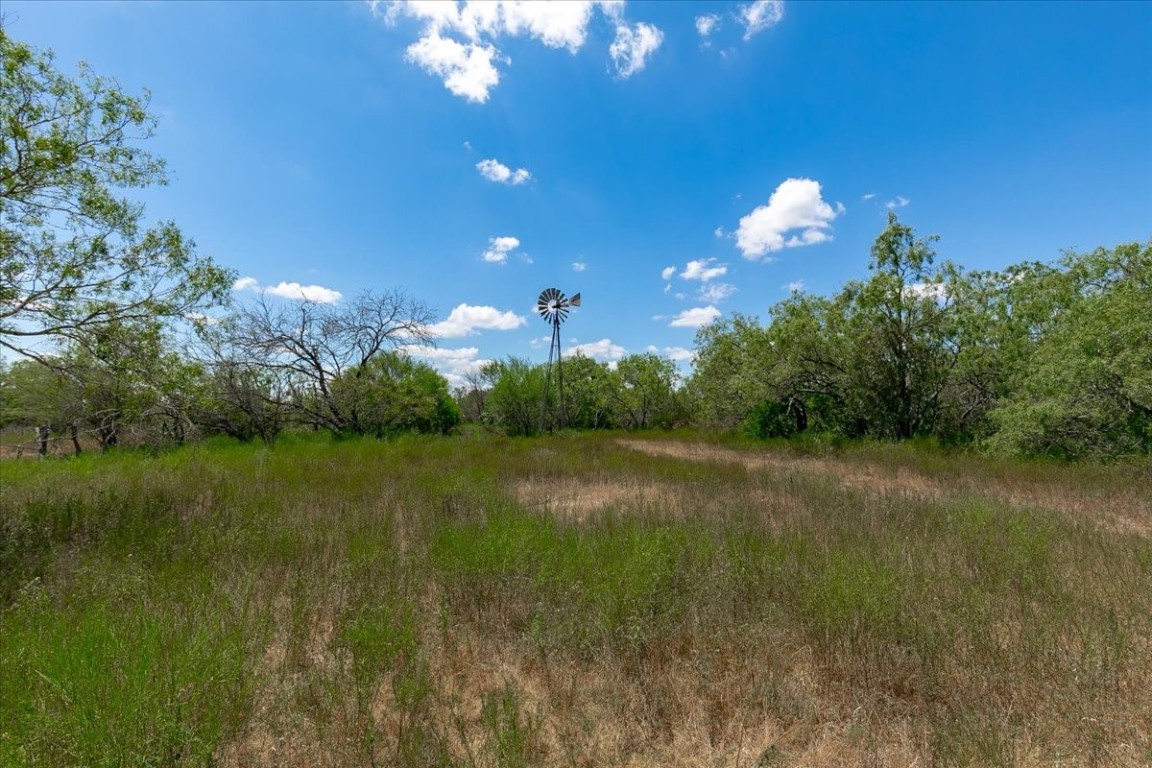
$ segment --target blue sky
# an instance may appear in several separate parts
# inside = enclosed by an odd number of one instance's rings
[[[237,271],[240,301],[262,291],[338,301],[366,289],[400,288],[438,309],[443,337],[426,358],[454,380],[479,362],[512,354],[543,362],[549,329],[531,310],[539,291],[552,286],[584,298],[564,327],[564,346],[607,360],[652,349],[684,360],[698,324],[737,312],[760,316],[795,288],[824,294],[866,274],[869,250],[890,205],[921,234],[940,234],[939,256],[979,270],[1152,237],[1152,3],[819,3],[815,2],[613,3],[32,3],[8,0],[2,9],[10,36],[54,52],[67,71],[81,58],[134,93],[147,86],[162,123],[148,146],[169,161],[172,183],[143,193],[149,219],[173,218],[204,252]]]

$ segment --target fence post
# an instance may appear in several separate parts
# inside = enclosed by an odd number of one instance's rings
[[[43,459],[46,458],[48,450],[49,432],[49,425],[43,425],[36,428],[36,434],[38,446],[38,450],[39,458]]]

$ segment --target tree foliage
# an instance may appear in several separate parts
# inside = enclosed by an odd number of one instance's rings
[[[704,327],[697,335],[697,362],[689,385],[698,405],[697,417],[705,426],[740,428],[757,437],[786,436],[809,430],[851,437],[864,436],[898,439],[929,435],[949,443],[977,442],[1003,452],[1105,457],[1148,452],[1152,441],[1152,244],[1132,243],[1084,254],[1068,253],[1055,264],[1024,262],[997,272],[965,272],[951,264],[935,265],[934,238],[921,238],[890,213],[887,226],[874,243],[869,279],[850,282],[832,297],[796,294],[772,307],[767,327],[740,315]]]
[[[148,112],[147,94],[139,98],[123,92],[115,81],[96,75],[83,62],[75,79],[58,70],[51,55],[15,41],[0,29],[0,248],[0,346],[22,355],[48,359],[41,342],[89,345],[95,332],[107,326],[185,316],[227,299],[231,273],[195,253],[194,246],[171,221],[145,227],[143,206],[121,195],[121,190],[167,183],[164,162],[138,146],[153,133],[157,119]]]

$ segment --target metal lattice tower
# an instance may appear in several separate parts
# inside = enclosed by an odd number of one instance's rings
[[[544,321],[552,325],[552,335],[547,365],[541,407],[541,430],[546,426],[551,430],[551,421],[548,417],[548,403],[552,385],[554,366],[558,398],[558,407],[559,413],[558,422],[561,429],[565,424],[565,411],[561,357],[561,341],[560,326],[567,317],[571,307],[580,307],[580,293],[573,295],[569,300],[563,292],[555,288],[548,288],[541,292],[535,309]]]

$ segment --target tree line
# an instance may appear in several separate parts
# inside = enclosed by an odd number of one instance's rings
[[[47,426],[81,451],[81,435],[106,449],[124,442],[161,444],[214,434],[271,442],[289,428],[381,437],[403,432],[449,433],[465,422],[519,436],[555,429],[638,429],[692,425],[768,438],[805,434],[849,438],[906,439],[924,437],[1006,453],[1101,457],[1149,453],[1152,436],[1152,240],[1066,255],[1055,263],[1025,262],[997,271],[969,272],[952,263],[936,264],[935,237],[921,238],[893,213],[871,249],[870,274],[828,297],[796,293],[771,308],[766,324],[739,314],[700,329],[692,371],[685,380],[674,362],[653,354],[628,355],[611,365],[578,355],[562,359],[550,378],[544,367],[513,357],[487,364],[453,392],[443,377],[405,352],[432,343],[433,310],[402,291],[366,292],[342,305],[267,300],[230,304],[234,273],[201,254],[172,221],[146,227],[143,208],[122,191],[167,183],[164,162],[139,146],[156,129],[146,93],[136,97],[84,66],[71,78],[58,70],[51,55],[13,40],[0,28],[0,352],[0,427]],[[208,313],[221,306],[229,310],[217,320]],[[562,378],[564,391],[546,385]]]
[[[1152,443],[1152,241],[1065,255],[1055,263],[1025,262],[995,271],[965,271],[953,263],[936,264],[933,238],[920,238],[893,213],[872,247],[869,279],[850,282],[832,297],[797,293],[772,307],[767,325],[739,315],[704,328],[698,333],[696,367],[689,383],[700,424],[742,430],[759,437],[785,437],[805,432],[886,439],[933,437],[947,444],[975,444],[1000,453],[1104,457],[1148,453]]]

